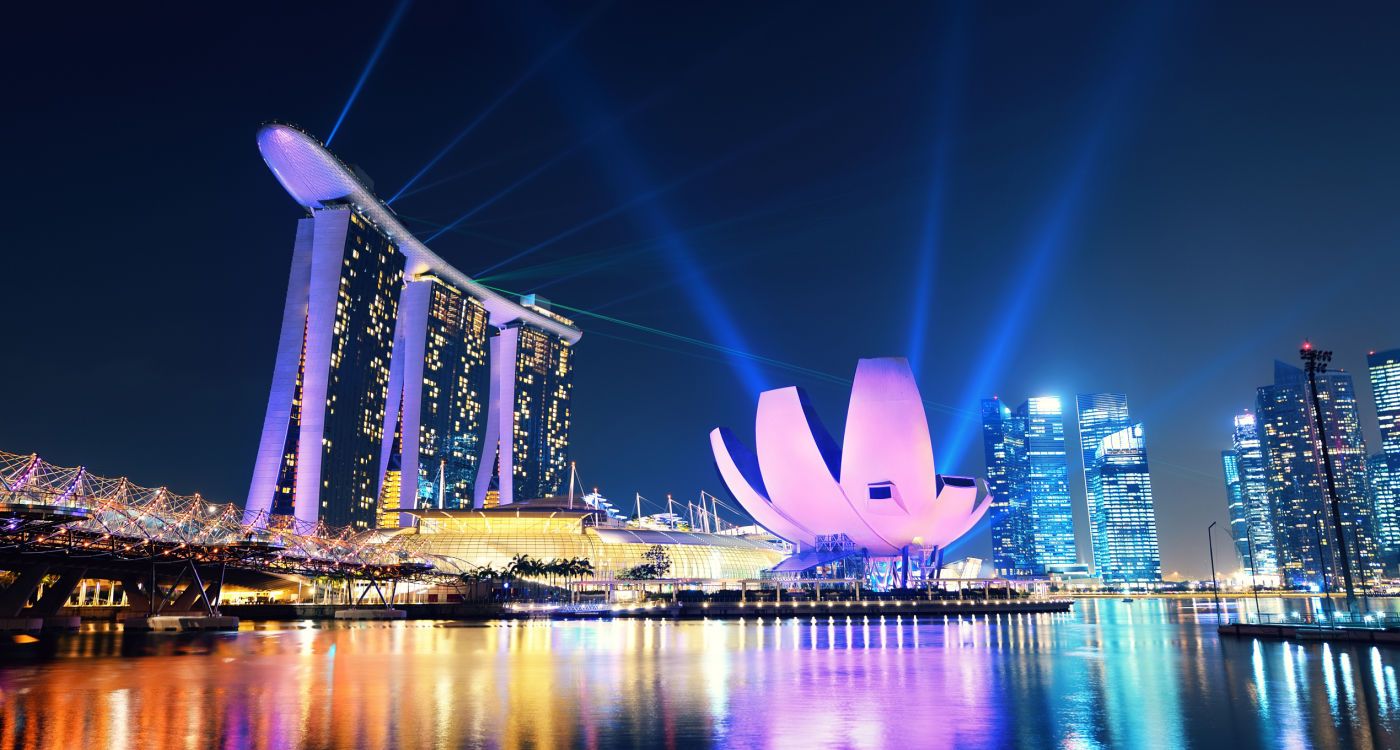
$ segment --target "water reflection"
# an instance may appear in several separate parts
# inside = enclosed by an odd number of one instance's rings
[[[94,747],[211,748],[491,746],[495,747],[645,747],[740,746],[1113,748],[1118,747],[1397,747],[1399,651],[1378,647],[1218,640],[1212,631],[1214,607],[1174,601],[1082,601],[1072,615],[1014,615],[985,618],[842,617],[762,618],[733,622],[517,622],[472,626],[426,623],[313,627],[295,623],[225,635],[125,637],[115,632],[88,632],[52,640],[49,660],[0,668],[0,747],[72,749]]]

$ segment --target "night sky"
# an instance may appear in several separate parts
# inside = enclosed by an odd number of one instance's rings
[[[913,354],[943,473],[982,473],[978,398],[997,394],[1014,406],[1028,396],[1120,391],[1146,426],[1166,573],[1207,574],[1205,524],[1228,521],[1218,452],[1228,445],[1232,417],[1307,336],[1357,375],[1368,442],[1377,446],[1365,351],[1400,346],[1400,210],[1400,6],[1234,3],[848,4],[502,3],[469,7],[422,1],[407,7],[342,120],[341,113],[398,7],[395,3],[172,4],[10,8],[0,44],[7,105],[0,121],[5,152],[1,449],[223,500],[244,499],[270,382],[298,208],[259,159],[253,134],[268,119],[299,124],[329,144],[391,197],[458,136],[458,141],[392,205],[422,238],[472,212],[431,244],[442,257],[491,283],[658,330],[669,336],[581,316],[572,446],[582,480],[618,500],[723,491],[708,454],[707,431],[726,424],[750,441],[758,390],[803,385],[838,436],[857,357]],[[1081,556],[1088,560],[1086,517],[1071,417],[1071,467]],[[960,551],[990,555],[986,524]]]

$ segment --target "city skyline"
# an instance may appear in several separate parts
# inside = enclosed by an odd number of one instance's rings
[[[415,5],[359,88],[355,87],[391,10],[326,21],[308,9],[285,8],[271,21],[205,9],[211,33],[193,39],[153,10],[107,16],[78,40],[112,62],[97,67],[61,57],[37,36],[8,48],[16,69],[45,66],[54,76],[15,84],[30,106],[3,126],[21,150],[5,198],[20,210],[16,246],[48,247],[60,227],[65,269],[48,253],[15,253],[13,305],[46,312],[19,329],[10,347],[42,362],[84,361],[11,374],[10,386],[25,394],[0,426],[2,446],[230,500],[244,495],[265,401],[288,270],[287,230],[298,215],[249,151],[249,135],[271,117],[303,122],[370,174],[407,223],[465,271],[509,292],[537,292],[577,308],[724,348],[695,347],[676,338],[604,322],[590,340],[572,417],[581,482],[617,496],[719,491],[703,438],[708,425],[743,422],[761,386],[804,385],[823,412],[839,413],[850,360],[867,355],[913,356],[942,468],[978,473],[978,402],[993,394],[1129,393],[1151,439],[1153,489],[1161,514],[1163,573],[1206,574],[1204,523],[1230,520],[1221,496],[1220,453],[1234,416],[1305,336],[1329,348],[1352,374],[1368,449],[1379,451],[1365,353],[1399,345],[1397,302],[1384,291],[1394,273],[1396,104],[1367,95],[1398,62],[1381,24],[1278,9],[1256,35],[1238,36],[1258,20],[1243,8],[1000,9],[902,8],[881,19],[827,8],[804,15],[776,5],[739,30],[720,12],[681,17],[653,7],[440,10]],[[74,223],[59,200],[79,172],[100,195]],[[1070,483],[1080,559],[1090,558],[1084,488]],[[960,549],[990,556],[986,527]],[[106,91],[101,108],[58,91]],[[333,28],[311,42],[297,31],[316,22]],[[321,70],[309,88],[286,70]],[[773,40],[762,30],[792,24],[798,32]],[[54,26],[37,7],[31,27]]]

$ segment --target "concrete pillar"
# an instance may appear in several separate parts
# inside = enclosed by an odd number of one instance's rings
[[[30,610],[34,616],[43,617],[51,617],[57,614],[58,610],[65,605],[68,599],[81,581],[86,571],[80,569],[67,571],[62,574],[57,582],[47,588],[36,604]]]
[[[144,576],[131,575],[121,579],[124,597],[128,608],[135,611],[148,611],[151,605],[150,592],[143,591],[141,586],[144,582]]]
[[[198,581],[191,581],[174,601],[169,606],[167,609],[172,612],[185,612],[192,611],[201,594],[201,587]]]
[[[48,564],[39,564],[20,570],[17,579],[0,594],[0,618],[12,618],[19,617],[20,613],[38,588],[49,569]]]

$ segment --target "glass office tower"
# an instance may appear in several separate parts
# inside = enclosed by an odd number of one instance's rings
[[[1400,491],[1400,348],[1368,353],[1368,368],[1381,436],[1381,451],[1368,459],[1377,540],[1383,558],[1391,567],[1400,562]]]
[[[1105,438],[1129,426],[1129,418],[1125,395],[1114,393],[1085,394],[1077,397],[1078,426],[1091,545],[1095,568],[1110,567],[1106,525],[1109,515],[1105,506],[1096,456]]]
[[[1265,458],[1255,415],[1247,411],[1235,416],[1232,438],[1232,451],[1237,456],[1240,492],[1244,503],[1244,529],[1237,529],[1231,524],[1237,545],[1253,548],[1253,557],[1257,558],[1246,563],[1247,570],[1257,576],[1278,576],[1277,548],[1273,513],[1270,506],[1268,464]],[[1247,540],[1240,532],[1250,535]]]
[[[1231,532],[1237,553],[1245,569],[1249,570],[1253,564],[1247,537],[1249,524],[1239,473],[1237,452],[1233,450],[1223,450],[1221,454]]]
[[[992,496],[991,529],[993,548],[993,564],[998,576],[1015,577],[1029,575],[1028,540],[1025,525],[1024,497],[1021,489],[1025,455],[1025,420],[1015,415],[998,398],[982,400],[983,439],[988,489]]]
[[[1095,566],[1097,574],[1103,581],[1131,586],[1151,586],[1161,581],[1159,544],[1143,424],[1137,423],[1104,437],[1092,460],[1092,469],[1096,474],[1101,500],[1099,505],[1101,516],[1095,534]]]
[[[1322,586],[1325,572],[1328,586],[1335,580],[1340,588],[1340,561],[1336,559],[1336,533],[1326,488],[1321,444],[1312,423],[1311,396],[1304,371],[1285,363],[1275,362],[1275,384],[1258,388],[1257,413],[1267,465],[1270,503],[1273,511],[1279,565],[1286,584]],[[1363,578],[1373,581],[1379,569],[1367,475],[1365,447],[1360,429],[1352,376],[1346,372],[1330,372],[1317,376],[1321,413],[1319,417],[1328,437],[1344,537],[1359,586]]]
[[[299,222],[271,394],[246,509],[251,520],[266,513],[268,523],[309,530],[319,521],[335,526],[372,527],[376,522],[386,403],[405,259],[393,242],[369,220],[344,206],[318,210]]]
[[[1381,438],[1381,453],[1400,454],[1400,348],[1391,350],[1371,352],[1368,355],[1368,368],[1377,414]]]
[[[1061,401],[1058,397],[1038,397],[1027,400],[1016,412],[1025,425],[1025,457],[1021,477],[1029,558],[1027,566],[1033,575],[1042,575],[1077,564],[1070,493],[1068,485],[1068,469]]]

